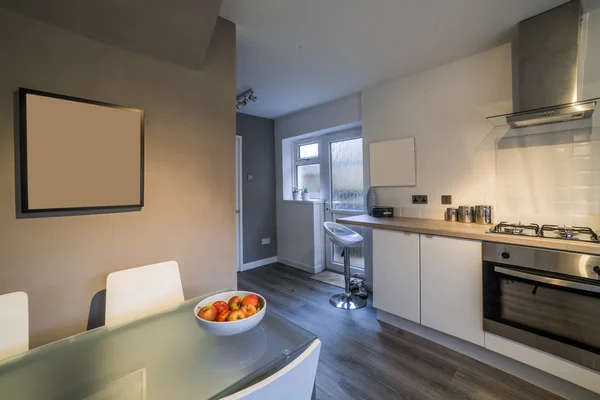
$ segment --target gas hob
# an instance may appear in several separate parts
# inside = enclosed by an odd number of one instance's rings
[[[528,224],[501,222],[485,232],[491,234],[500,234],[555,239],[600,243],[598,236],[590,227],[573,227],[553,225],[542,225],[531,223]]]

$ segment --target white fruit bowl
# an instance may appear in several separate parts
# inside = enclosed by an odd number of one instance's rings
[[[250,330],[259,324],[265,315],[267,304],[265,298],[258,293],[243,291],[230,291],[221,293],[208,297],[197,304],[194,309],[194,315],[200,326],[210,333],[219,336],[229,336],[239,334]],[[258,296],[261,308],[258,313],[250,317],[238,321],[218,322],[204,320],[197,316],[199,310],[205,306],[210,305],[217,301],[223,301],[228,302],[233,296],[239,296],[243,298],[251,294]]]

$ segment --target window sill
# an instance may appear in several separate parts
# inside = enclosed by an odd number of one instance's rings
[[[284,199],[283,201],[287,203],[304,204],[323,204],[324,202],[323,200],[319,199],[312,199],[304,201],[302,200],[288,200]]]

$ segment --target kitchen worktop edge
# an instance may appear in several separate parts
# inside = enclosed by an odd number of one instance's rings
[[[430,235],[476,240],[541,248],[555,250],[600,255],[600,244],[594,243],[530,237],[504,235],[500,234],[489,234],[485,232],[493,225],[467,224],[463,223],[429,219],[403,217],[383,218],[377,218],[366,215],[360,215],[351,217],[337,218],[336,222],[348,225],[364,226],[377,229],[392,230]]]

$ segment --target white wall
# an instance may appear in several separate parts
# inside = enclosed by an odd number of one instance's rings
[[[522,145],[496,150],[496,142],[506,134],[506,129],[495,129],[485,120],[488,116],[512,112],[512,84],[511,45],[507,44],[407,78],[390,81],[362,92],[363,137],[365,165],[364,177],[367,187],[369,180],[369,143],[414,136],[416,140],[417,187],[377,188],[378,204],[394,206],[398,215],[442,219],[443,213],[440,196],[447,193],[453,196],[453,206],[464,204],[490,204],[496,207],[496,219],[536,219],[544,223],[585,224],[600,228],[600,169],[593,160],[600,158],[599,129],[574,131],[568,126],[569,131],[554,135],[555,141],[546,133],[537,138],[529,135]],[[588,38],[582,42],[583,77],[579,99],[600,97],[600,9],[588,14]],[[424,206],[411,205],[411,194],[425,194],[429,196],[429,204]],[[599,125],[600,116],[595,116],[592,124]],[[564,129],[556,124],[544,129]],[[585,155],[589,160],[579,160]]]
[[[441,194],[452,194],[454,204],[466,204],[485,203],[496,205],[495,178],[495,138],[490,133],[493,127],[485,120],[487,116],[511,111],[511,48],[508,44],[420,74],[386,83],[363,91],[362,101],[364,158],[364,177],[367,187],[369,180],[369,143],[399,138],[416,137],[417,186],[411,187],[377,188],[378,204],[399,207],[412,207],[411,194],[428,194],[430,204],[417,208],[415,216],[421,216],[421,208],[434,211],[428,217],[437,215],[442,218]]]
[[[284,201],[279,205],[277,222],[278,226],[278,261],[313,274],[321,272],[325,269],[325,264],[323,248],[324,244],[324,235],[322,226],[323,220],[323,204],[318,202]]]
[[[314,134],[319,133],[323,134],[330,130],[340,130],[353,126],[361,120],[361,104],[360,93],[356,94],[328,103],[287,115],[279,118],[275,120],[275,135],[281,139],[309,134]]]

